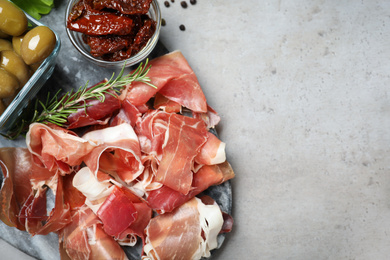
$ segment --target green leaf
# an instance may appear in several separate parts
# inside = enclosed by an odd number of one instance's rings
[[[54,6],[54,0],[27,0],[29,1],[23,0],[10,0],[22,9],[33,17],[38,20],[40,19],[42,14],[47,14],[51,11]]]

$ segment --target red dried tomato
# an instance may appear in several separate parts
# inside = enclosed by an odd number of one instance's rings
[[[79,0],[73,7],[67,20],[67,27],[71,30],[83,33],[83,40],[91,49],[91,54],[96,57],[100,57],[105,60],[112,61],[124,60],[136,54],[145,46],[156,30],[156,22],[151,19],[147,14],[152,0]]]

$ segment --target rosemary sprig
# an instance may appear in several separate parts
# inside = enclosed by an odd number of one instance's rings
[[[96,85],[92,87],[88,88],[88,82],[83,86],[82,86],[75,92],[72,90],[66,93],[59,99],[60,90],[51,98],[49,92],[45,102],[38,100],[35,105],[35,109],[34,114],[31,120],[23,120],[12,133],[4,136],[10,139],[15,139],[20,135],[27,131],[29,125],[34,122],[47,123],[52,123],[62,127],[66,124],[68,117],[72,114],[77,112],[81,108],[86,109],[88,106],[86,101],[94,100],[105,101],[105,95],[107,94],[115,96],[120,93],[124,86],[136,81],[138,82],[142,82],[154,88],[157,88],[151,82],[150,78],[147,75],[151,66],[147,66],[148,62],[148,59],[143,66],[142,62],[133,73],[123,76],[125,67],[123,67],[118,76],[114,79],[115,72],[108,81]]]

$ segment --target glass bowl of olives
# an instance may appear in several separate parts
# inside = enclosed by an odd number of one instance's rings
[[[96,65],[108,68],[115,68],[130,67],[145,60],[156,46],[158,41],[161,27],[161,11],[157,0],[141,0],[118,3],[117,5],[113,5],[108,1],[94,1],[70,0],[67,6],[65,16],[65,21],[66,31],[71,42],[84,58]]]
[[[52,30],[47,26],[38,21],[7,0],[0,0],[0,134],[10,136],[15,126],[18,122],[23,111],[32,101],[45,83],[52,74],[55,66],[55,62],[61,46],[60,39],[56,32]]]

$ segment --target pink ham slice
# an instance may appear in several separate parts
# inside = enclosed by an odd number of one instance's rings
[[[210,257],[210,251],[218,246],[217,237],[223,226],[223,218],[222,213],[218,205],[208,196],[206,200],[202,199],[194,198],[190,200],[170,213],[159,215],[152,219],[146,229],[146,244],[144,247],[144,252],[149,259],[170,260],[200,259],[203,257]]]
[[[156,181],[184,194],[185,195],[190,191],[192,182],[193,175],[192,170],[194,158],[198,153],[201,147],[207,140],[207,130],[203,121],[175,114],[170,114],[168,128],[165,134],[165,139],[163,147],[163,155],[156,176]]]
[[[159,93],[158,92],[155,96],[153,105],[155,109],[159,109],[164,111],[168,113],[180,113],[182,110],[182,106],[178,103],[167,98],[161,94]]]
[[[32,123],[26,137],[26,143],[29,150],[34,157],[34,161],[45,167],[49,170],[54,170],[58,169],[63,174],[72,172],[74,167],[78,167],[82,162],[85,156],[95,147],[87,141],[77,136],[73,132],[61,128],[57,126],[50,126],[39,123]]]
[[[64,195],[62,178],[55,173],[40,167],[33,163],[30,152],[25,148],[0,148],[0,161],[4,177],[2,188],[0,192],[0,219],[9,226],[13,226],[21,230],[26,230],[31,234],[40,234],[44,235],[59,230],[65,226],[71,221],[69,207],[64,201]],[[49,185],[53,188],[56,195],[54,209],[47,216],[46,205],[46,188],[42,185]]]
[[[209,132],[207,134],[207,142],[202,146],[200,151],[198,155],[195,157],[195,161],[199,164],[212,165],[222,163],[226,160],[225,149],[225,143],[224,143],[220,140],[213,134]]]
[[[82,139],[95,144],[97,146],[84,159],[85,163],[95,175],[99,178],[98,171],[113,175],[117,181],[129,183],[137,178],[143,171],[143,167],[141,159],[141,153],[138,138],[134,132],[133,128],[128,124],[124,123],[119,125],[89,132],[82,137]]]
[[[84,103],[80,101],[81,108],[77,109],[77,112],[69,115],[66,123],[67,129],[71,129],[78,128],[91,125],[103,125],[107,124],[112,114],[116,111],[121,108],[121,103],[116,94],[112,91],[109,93],[104,93],[104,102],[101,101],[101,99],[92,99],[88,100]],[[108,81],[104,80],[100,82],[89,88],[90,89]]]
[[[151,79],[151,83],[155,85],[157,89],[151,87],[143,83],[137,82],[132,83],[128,88],[127,99],[136,106],[139,106],[144,104],[158,92],[167,98],[176,102],[196,112],[207,112],[207,106],[206,99],[201,88],[194,72],[180,51],[176,51],[152,60],[149,64],[152,66],[147,76]]]
[[[198,249],[201,241],[201,227],[199,223],[199,214],[197,208],[198,200],[193,199],[175,210],[174,212],[160,215],[152,219],[146,229],[147,238],[153,250],[147,252],[148,256],[152,256],[152,259],[170,260],[179,259],[192,259],[192,257]],[[148,247],[145,247],[146,251],[148,251]]]
[[[205,165],[200,168],[194,175],[193,182],[191,187],[191,191],[185,195],[166,186],[164,186],[158,189],[151,191],[147,199],[149,206],[159,213],[170,212],[181,205],[208,188],[213,185],[218,185],[234,177],[234,173],[232,168],[228,162],[223,163],[218,165]]]
[[[110,124],[112,126],[118,125],[122,123],[129,123],[133,128],[140,119],[142,114],[141,113],[138,109],[138,108],[133,105],[129,100],[125,99],[122,103],[122,107],[119,112],[112,120]]]
[[[104,231],[109,235],[117,237],[121,233],[133,223],[138,217],[138,213],[135,207],[130,199],[123,193],[119,187],[115,187],[109,196],[108,196],[100,207],[96,214],[102,222]]]
[[[62,259],[78,259],[82,260],[95,259],[114,259],[123,260],[128,259],[122,248],[120,246],[113,238],[105,233],[99,220],[93,212],[88,207],[83,207],[73,213],[72,219],[73,219],[72,223],[64,228],[59,234],[60,252]]]

